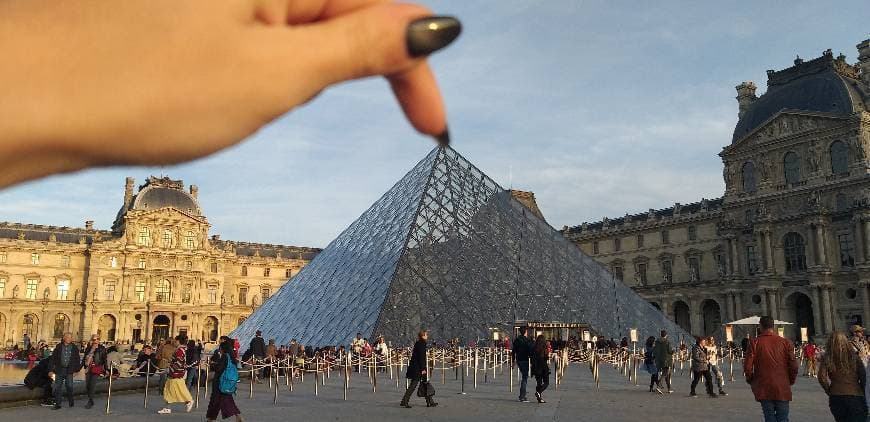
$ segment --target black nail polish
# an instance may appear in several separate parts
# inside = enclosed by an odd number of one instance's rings
[[[448,129],[446,127],[445,129],[442,133],[435,136],[434,137],[439,147],[444,147],[448,146],[450,142],[450,138]]]
[[[413,20],[408,26],[407,33],[407,48],[409,56],[414,57],[419,57],[428,55],[443,48],[448,45],[457,38],[461,31],[461,23],[456,18],[448,16],[430,16]]]

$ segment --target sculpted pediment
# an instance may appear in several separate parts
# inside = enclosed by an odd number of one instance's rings
[[[839,116],[826,116],[815,113],[806,113],[783,110],[775,115],[744,138],[734,145],[733,152],[739,152],[753,149],[756,145],[773,140],[790,136],[802,133],[809,132],[839,125],[844,118]]]

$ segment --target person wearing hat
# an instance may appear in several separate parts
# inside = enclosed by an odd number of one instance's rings
[[[852,335],[850,339],[850,343],[854,352],[855,352],[862,361],[866,360],[868,354],[868,350],[867,345],[864,334],[864,328],[861,326],[856,324],[851,327],[851,331]]]

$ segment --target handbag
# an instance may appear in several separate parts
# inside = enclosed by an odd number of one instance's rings
[[[100,375],[104,373],[104,369],[103,365],[95,364],[91,364],[89,368],[88,369],[90,373],[96,375]]]
[[[435,395],[435,391],[434,387],[430,382],[426,381],[422,381],[419,386],[416,394],[420,397],[432,397]]]

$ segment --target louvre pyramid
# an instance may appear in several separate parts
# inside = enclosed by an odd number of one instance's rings
[[[509,333],[515,320],[577,322],[588,323],[594,331],[608,337],[626,337],[629,328],[638,328],[641,339],[665,329],[675,334],[687,334],[554,229],[449,146],[435,148],[296,275],[230,334],[246,344],[257,330],[284,345],[293,338],[312,346],[348,344],[358,331],[369,338],[382,334],[395,344],[409,344],[422,326],[430,330],[430,338],[488,338],[493,327]]]

